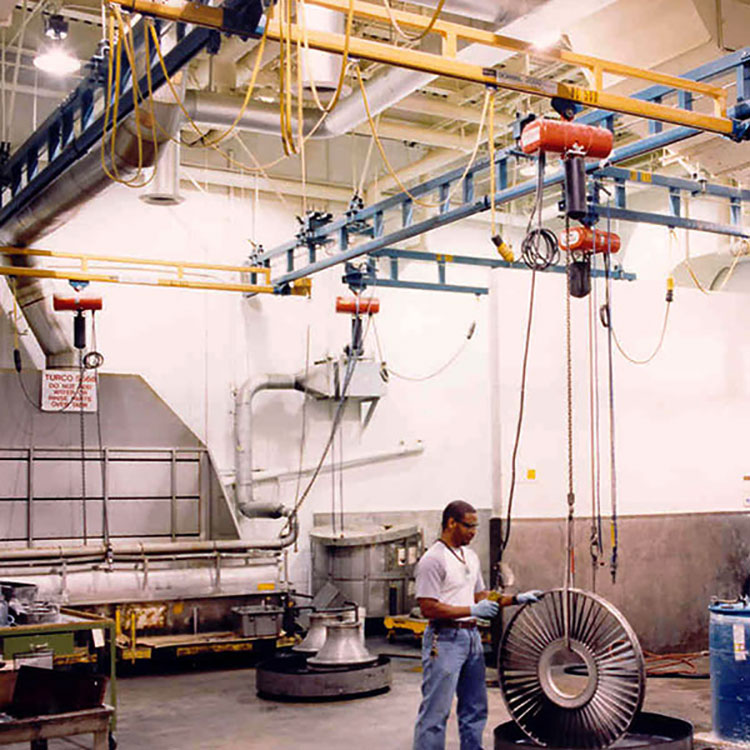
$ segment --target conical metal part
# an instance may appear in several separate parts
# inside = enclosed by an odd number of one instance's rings
[[[293,651],[306,654],[314,654],[320,651],[326,640],[327,635],[327,631],[326,627],[328,623],[342,621],[341,613],[314,612],[309,615],[310,626],[306,635],[302,642],[292,648]]]
[[[539,602],[521,607],[508,624],[499,650],[498,673],[505,703],[512,717],[525,734],[538,744],[570,748],[601,748],[609,746],[625,734],[642,705],[645,689],[645,663],[636,635],[621,613],[605,600],[591,593],[573,589],[567,592],[567,612],[565,606],[565,590],[557,589],[545,593]]]
[[[312,669],[344,669],[355,666],[360,666],[377,662],[377,656],[373,656],[367,649],[361,639],[359,621],[351,622],[330,622],[326,624],[327,636],[325,642],[316,656],[309,658],[307,663]]]

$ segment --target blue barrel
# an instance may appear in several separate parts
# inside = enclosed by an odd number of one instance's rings
[[[723,603],[710,606],[710,625],[709,632],[713,730],[716,735],[729,740],[750,741],[750,653],[750,606],[743,603]]]

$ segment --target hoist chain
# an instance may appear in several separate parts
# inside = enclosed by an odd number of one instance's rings
[[[567,535],[565,571],[564,621],[566,642],[569,638],[570,627],[569,616],[569,589],[574,586],[574,512],[575,508],[573,452],[573,393],[572,370],[572,336],[571,315],[570,272],[570,251],[566,252],[566,283],[565,288],[566,310],[566,352],[567,430],[568,484],[567,503],[568,507],[567,524]],[[566,237],[569,237],[569,219],[566,215],[565,225]]]

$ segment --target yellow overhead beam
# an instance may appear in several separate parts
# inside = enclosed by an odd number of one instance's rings
[[[531,43],[499,34],[437,19],[432,28],[432,32],[443,37],[444,42],[449,40],[443,51],[444,56],[447,50],[456,49],[455,40],[469,41],[491,47],[496,47],[516,53],[528,54],[536,58],[559,61],[589,69],[600,80],[602,72],[641,80],[707,96],[712,99],[718,107],[713,114],[725,117],[727,93],[723,88],[674,76],[564,50],[552,49],[539,49]],[[386,22],[390,22],[389,12],[383,5],[353,0],[354,17]],[[392,9],[393,16],[400,25],[424,30],[431,23],[430,17],[409,12]],[[349,0],[305,0],[309,3],[344,13],[348,12]]]
[[[136,258],[116,255],[94,255],[60,251],[53,251],[28,248],[0,247],[0,255],[30,256],[76,260],[80,263],[80,270],[57,269],[0,265],[0,276],[9,276],[93,282],[116,283],[133,285],[237,292],[257,294],[261,293],[274,294],[276,290],[271,284],[270,268],[255,266],[240,266],[194,262]],[[117,273],[91,272],[90,265],[100,263],[113,263],[133,265],[135,270],[157,267],[174,271],[177,277],[137,278]],[[205,270],[243,274],[255,273],[266,279],[262,284],[198,281],[185,278],[187,272]],[[292,286],[291,293],[295,295],[309,295],[311,287],[309,279],[301,279]]]
[[[31,248],[0,247],[0,254],[5,255],[28,256],[71,259],[80,260],[82,270],[87,270],[88,263],[122,263],[140,266],[155,266],[175,269],[181,276],[185,269],[194,270],[210,270],[239,273],[254,273],[264,276],[267,284],[270,284],[270,269],[262,267],[241,266],[184,261],[176,261],[160,259],[147,259],[128,256],[110,255],[97,255],[60,251],[54,251]]]
[[[722,89],[709,85],[563,51],[547,52],[542,55],[586,67],[594,71],[596,80],[600,82],[603,72],[629,76],[713,98],[715,113],[711,115],[608,93],[598,88],[593,89],[549,81],[528,75],[510,74],[463,62],[450,56],[428,53],[352,36],[348,41],[345,35],[303,28],[295,24],[286,27],[283,36],[277,20],[270,20],[266,37],[279,41],[282,37],[307,44],[314,49],[339,54],[347,50],[350,56],[371,61],[550,98],[558,97],[575,101],[588,106],[689,127],[725,135],[733,133],[733,123],[726,115],[726,96]],[[128,10],[146,15],[219,29],[224,29],[223,10],[190,2],[180,6],[168,6],[154,0],[109,0]],[[434,31],[449,39],[447,50],[454,50],[456,38],[520,52],[541,55],[529,43],[460,25],[437,20]],[[383,19],[384,9],[376,5],[355,0],[354,11],[357,17]],[[430,20],[418,15],[396,11],[399,22],[419,28],[425,26]],[[350,0],[307,0],[322,6],[348,12]]]

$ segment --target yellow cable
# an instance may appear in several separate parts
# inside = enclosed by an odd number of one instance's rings
[[[367,117],[371,132],[387,170],[398,186],[415,204],[428,208],[437,208],[442,205],[443,201],[436,203],[421,200],[409,191],[392,166],[388,158],[381,140],[377,132],[377,128],[371,113],[364,85],[359,66],[355,64],[355,69]],[[489,89],[485,94],[485,98],[475,145],[469,161],[461,177],[449,192],[447,199],[450,200],[466,178],[476,159],[483,131],[490,98]]]
[[[383,0],[384,4],[389,16],[391,24],[398,34],[404,39],[410,42],[415,42],[420,40],[426,36],[433,28],[440,16],[446,0],[440,0],[440,1],[429,23],[419,34],[415,35],[408,34],[400,26],[393,13],[389,0]]]
[[[494,126],[495,94],[495,90],[491,89],[489,100],[489,121],[488,128],[489,150],[490,172],[490,197],[491,219],[491,237],[497,236],[496,223],[496,176],[495,153],[495,131]]]
[[[314,79],[310,76],[311,89],[316,106],[322,111],[327,113],[332,111],[337,105],[343,90],[349,59],[354,7],[353,0],[349,0],[345,33],[345,38],[338,83],[332,99],[327,105],[323,105],[320,99]],[[309,43],[307,31],[306,8],[304,0],[300,0],[301,15],[298,11],[297,21],[301,28],[306,58],[309,70]]]
[[[301,44],[298,38],[297,45],[297,84],[298,88],[297,107],[298,131],[298,139],[301,168],[302,198],[302,206],[303,216],[307,214],[307,188],[306,159],[304,133],[303,108],[302,85],[302,73]]]
[[[114,26],[115,18],[109,17],[108,39],[110,52],[108,64],[104,125],[101,144],[101,161],[104,172],[112,180],[129,188],[143,188],[154,179],[156,168],[147,180],[141,180],[143,168],[143,149],[139,102],[140,94],[138,87],[132,26],[128,22],[126,30],[119,8],[115,5],[115,15],[118,26],[117,44],[114,43]],[[121,74],[121,51],[123,47],[130,66],[133,85],[134,114],[138,149],[138,165],[135,176],[125,180],[120,176],[116,152],[117,116],[119,108],[119,85]],[[107,167],[105,155],[106,147],[106,129],[109,122],[110,110],[112,115],[112,124],[110,138],[110,154],[111,170]],[[150,100],[151,128],[155,153],[154,158],[158,156],[158,142],[156,134],[153,99]],[[115,77],[114,106],[111,108],[113,72],[112,68],[113,54],[117,59]],[[148,41],[146,37],[145,42],[146,57],[148,61]],[[150,69],[147,65],[147,76],[150,82]]]

